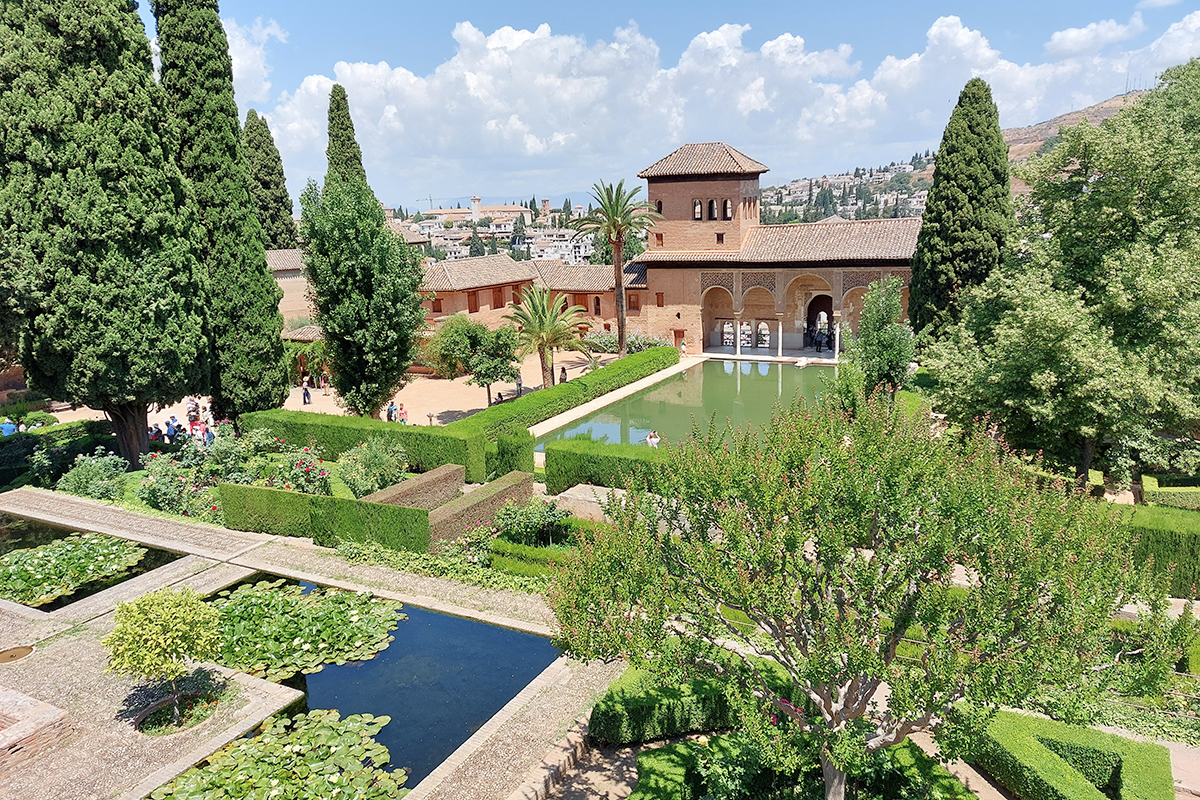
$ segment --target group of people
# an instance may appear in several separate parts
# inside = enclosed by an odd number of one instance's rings
[[[302,398],[302,404],[307,405],[312,404],[311,394],[311,390],[315,385],[313,377],[308,373],[304,373],[301,378]],[[319,384],[323,391],[323,395],[328,396],[329,392],[329,379],[328,375],[322,372],[319,378]]]
[[[408,418],[408,412],[405,408],[402,402],[398,407],[393,398],[390,402],[386,410],[386,418],[388,422],[399,422],[402,424],[407,424]]]
[[[201,404],[197,398],[188,397],[185,406],[186,425],[172,414],[165,424],[156,423],[148,429],[150,441],[171,444],[181,441],[185,437],[198,438],[201,443],[206,445],[211,443],[215,437],[215,423],[207,406]]]
[[[27,426],[25,422],[21,420],[15,423],[8,417],[4,417],[2,422],[0,422],[0,436],[8,436],[34,429],[42,427],[43,423],[37,423]]]

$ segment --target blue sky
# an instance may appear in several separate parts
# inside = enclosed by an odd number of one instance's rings
[[[578,202],[594,181],[627,178],[683,142],[724,140],[770,166],[765,184],[891,161],[936,145],[962,83],[977,74],[991,83],[1005,126],[1028,125],[1123,92],[1127,86],[1149,86],[1162,69],[1200,55],[1200,0],[1127,2],[853,3],[610,2],[605,4],[494,2],[429,3],[226,0],[220,10],[231,42],[239,107],[265,113],[279,144],[293,196],[324,173],[325,105],[334,80],[347,88],[369,179],[382,201],[411,208],[430,194],[438,205],[478,193],[490,200],[569,195]],[[141,10],[151,36],[154,23],[146,6]]]

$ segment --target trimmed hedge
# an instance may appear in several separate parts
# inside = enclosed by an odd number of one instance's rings
[[[562,384],[546,388],[488,408],[446,427],[476,431],[494,441],[499,435],[530,427],[628,384],[679,363],[679,352],[673,347],[655,347],[636,353]]]
[[[1163,574],[1174,565],[1169,592],[1173,598],[1195,598],[1200,584],[1200,514],[1192,511],[1169,508],[1138,506],[1124,511],[1124,523],[1135,538],[1133,557],[1134,565],[1140,568],[1153,556],[1155,573]]]
[[[429,517],[430,537],[441,540],[454,540],[465,533],[468,525],[476,523],[490,524],[498,511],[510,500],[521,502],[528,501],[532,495],[532,474],[513,471],[500,478],[474,490],[430,512]]]
[[[510,433],[500,434],[495,443],[488,443],[486,454],[486,471],[489,476],[499,476],[515,471],[533,473],[535,468],[534,457],[536,440],[527,429],[519,428]]]
[[[1187,478],[1183,476],[1162,476],[1181,480],[1164,486],[1158,478],[1148,475],[1142,475],[1142,498],[1144,502],[1159,505],[1195,511],[1200,511],[1200,486],[1195,485],[1195,478]],[[1183,483],[1182,480],[1194,481],[1192,483]]]
[[[620,677],[593,708],[589,724],[589,737],[612,744],[631,744],[693,732],[731,728],[737,721],[737,712],[731,708],[720,684],[710,680],[696,679],[680,686],[660,687],[647,673],[631,668]]]
[[[1012,712],[999,712],[993,720],[974,761],[1021,800],[1102,800],[1110,795],[1125,800],[1173,800],[1175,795],[1169,752],[1160,745],[1136,742],[1111,734]]]
[[[540,576],[552,576],[555,572],[554,565],[567,555],[567,551],[560,547],[549,548],[545,547],[537,547],[513,543],[501,538],[492,541],[490,564],[492,568],[515,575]]]
[[[465,470],[461,465],[447,464],[425,473],[407,479],[398,484],[387,487],[362,498],[366,502],[371,502],[429,510],[436,508],[459,497],[464,481]]]
[[[663,451],[645,446],[624,444],[608,444],[581,437],[550,442],[545,445],[545,466],[547,494],[557,494],[577,484],[587,484],[624,489],[630,479],[652,490],[656,487],[656,474],[663,457]]]
[[[382,436],[399,441],[405,449],[411,468],[418,472],[425,472],[447,463],[460,464],[466,468],[466,481],[476,483],[482,483],[487,478],[485,458],[486,441],[473,432],[449,426],[431,426],[403,425],[370,418],[341,416],[282,410],[270,410],[244,414],[238,419],[242,430],[267,429],[290,444],[301,445],[315,444],[324,457],[334,461],[345,451],[373,436]]]
[[[392,549],[427,553],[430,539],[429,511],[327,496],[311,495],[271,488],[222,483],[218,488],[226,525],[231,529],[300,537],[311,536],[316,544],[332,547],[342,540],[377,543]]]

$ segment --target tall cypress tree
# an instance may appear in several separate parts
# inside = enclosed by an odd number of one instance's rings
[[[0,162],[0,280],[16,294],[21,317],[20,358],[31,386],[55,398],[102,409],[112,421],[120,451],[133,467],[147,448],[147,405],[172,403],[203,387],[208,350],[201,317],[207,282],[191,251],[192,215],[188,185],[175,162],[176,143],[163,92],[153,78],[149,43],[131,0],[25,0],[0,5]]]
[[[969,289],[983,282],[1004,257],[1006,241],[1013,227],[1013,212],[1009,180],[1008,151],[999,125],[998,112],[987,83],[975,77],[966,83],[944,133],[913,259],[909,311],[917,331],[938,338],[947,326],[959,320],[962,298]]]
[[[346,90],[339,84],[334,84],[331,92],[328,113],[328,135],[326,184],[334,176],[366,182],[365,170],[362,163],[362,152],[356,140],[353,122],[350,115]]]
[[[156,0],[154,5],[161,56],[161,83],[180,125],[179,165],[192,184],[199,220],[195,252],[208,273],[209,287],[204,299],[212,349],[210,387],[214,417],[235,418],[242,413],[280,407],[290,384],[281,335],[283,320],[278,307],[282,294],[267,265],[261,230],[250,194],[250,173],[241,147],[241,133],[234,95],[228,43],[219,18],[217,0]]]
[[[291,249],[297,246],[296,226],[292,216],[292,203],[286,185],[282,160],[266,120],[251,109],[248,113],[242,136],[245,156],[250,172],[250,193],[263,234],[266,249]]]

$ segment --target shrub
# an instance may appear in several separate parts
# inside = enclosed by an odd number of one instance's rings
[[[536,441],[526,428],[516,428],[511,433],[499,434],[495,444],[489,443],[486,455],[487,464],[486,468],[489,476],[501,476],[513,471],[533,473],[535,468],[534,457]]]
[[[425,472],[448,463],[464,465],[468,482],[482,482],[487,478],[485,456],[486,441],[477,432],[449,426],[431,426],[403,425],[370,418],[337,416],[307,412],[272,410],[240,415],[239,424],[243,431],[265,430],[287,442],[308,444],[316,449],[319,455],[329,460],[337,460],[346,451],[373,436],[382,436],[399,442],[406,451],[411,468],[417,472]]]
[[[21,422],[25,424],[27,428],[36,425],[44,426],[57,425],[59,421],[54,415],[42,410],[35,410],[27,413],[21,418]]]
[[[424,341],[422,356],[424,363],[432,369],[437,376],[444,378],[453,378],[468,371],[471,358],[474,352],[474,346],[489,332],[485,326],[464,314],[453,314],[443,320],[431,336]]]
[[[235,529],[287,536],[312,537],[315,543],[331,547],[342,541],[374,542],[393,549],[426,552],[429,544],[430,528],[428,511],[341,498],[310,495],[263,487],[223,484],[218,488],[227,527]]]
[[[645,446],[596,442],[586,437],[548,442],[545,446],[546,487],[549,494],[558,494],[577,484],[624,488],[630,482],[653,490],[656,483],[655,477],[662,460],[663,451]]]
[[[556,572],[555,565],[569,553],[569,548],[560,547],[534,547],[512,543],[500,538],[493,538],[490,543],[491,554],[489,561],[491,568],[514,575],[531,576],[551,576]]]
[[[1139,569],[1153,559],[1155,574],[1165,574],[1168,569],[1173,569],[1169,591],[1171,597],[1192,598],[1197,596],[1197,589],[1200,585],[1200,514],[1191,511],[1168,508],[1139,506],[1123,510],[1125,524],[1135,539],[1133,562]]]
[[[616,333],[600,331],[592,331],[583,337],[583,341],[593,353],[618,353],[618,337]],[[634,333],[627,336],[627,353],[632,354],[656,347],[673,347],[673,343],[667,340],[639,333]]]
[[[1195,481],[1195,478],[1185,478],[1181,476],[1163,476],[1163,478],[1174,478],[1169,485],[1163,485],[1158,478],[1148,475],[1142,475],[1142,498],[1144,502],[1159,505],[1195,511],[1200,511],[1200,487],[1192,483],[1184,483],[1182,480]]]
[[[544,498],[531,498],[528,502],[521,504],[510,501],[497,511],[493,523],[502,537],[514,543],[533,546],[538,545],[553,544],[556,537],[560,540],[566,537],[565,522],[570,515],[567,511],[559,509],[556,501]]]
[[[593,708],[589,724],[589,737],[610,744],[631,744],[698,731],[708,731],[732,727],[737,721],[737,712],[731,705],[721,685],[714,680],[698,679],[676,686],[661,686],[647,673],[630,668],[620,677]]]
[[[268,478],[267,485],[311,495],[328,496],[332,494],[329,477],[329,467],[306,447],[302,451],[285,454],[286,458],[278,465],[272,477]]]
[[[1121,800],[1170,800],[1175,796],[1169,752],[1160,745],[1136,742],[1111,734],[1011,712],[999,712],[993,720],[974,761],[1021,800],[1082,800],[1102,797],[1101,792]]]
[[[475,431],[494,441],[500,434],[528,428],[612,391],[678,363],[680,353],[673,347],[656,347],[624,358],[568,382],[527,394],[508,402],[491,407],[446,427],[455,429]]]
[[[71,469],[57,481],[56,490],[81,496],[111,501],[119,500],[124,494],[128,464],[123,458],[108,451],[99,446],[91,456],[81,454],[77,456]]]
[[[450,541],[459,538],[469,525],[491,525],[497,512],[510,500],[527,501],[532,495],[532,476],[528,473],[512,472],[502,477],[429,512],[430,536],[435,540]]]
[[[407,468],[407,456],[402,445],[396,440],[374,435],[339,456],[338,474],[357,499],[404,481]]]
[[[223,519],[219,500],[212,487],[204,484],[199,477],[200,470],[196,468],[186,468],[177,460],[166,454],[149,453],[141,458],[146,472],[136,490],[137,497],[149,507],[170,513],[204,520],[216,524],[223,524]]]

